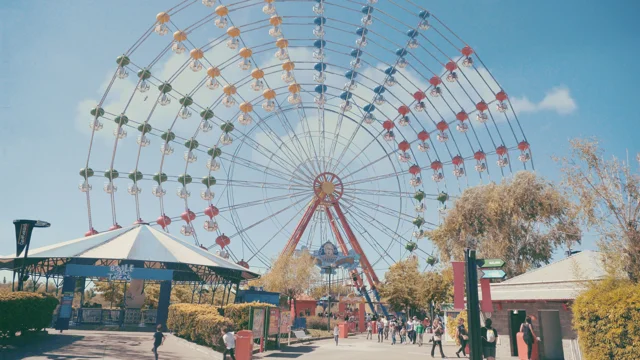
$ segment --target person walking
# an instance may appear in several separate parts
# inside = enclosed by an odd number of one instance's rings
[[[372,338],[372,327],[370,322],[367,323],[367,329],[366,327],[367,333],[367,340],[373,339]]]
[[[389,330],[389,322],[387,318],[385,317],[383,317],[382,322],[383,320],[384,335],[384,339],[387,340],[388,340]]]
[[[417,325],[421,323],[420,322],[417,318],[416,316],[413,317],[412,328],[412,335],[413,339],[412,343],[415,344],[416,344],[417,340]]]
[[[523,339],[527,346],[527,360],[531,360],[531,358],[533,347],[535,336],[532,325],[532,320],[531,316],[526,316],[524,324],[521,324],[520,330],[523,334]]]
[[[334,338],[336,345],[337,346],[338,346],[339,332],[339,328],[338,324],[335,324],[333,331]]]
[[[156,328],[156,332],[154,334],[154,342],[153,346],[152,351],[154,354],[156,360],[158,360],[158,350],[159,346],[163,345],[166,336],[163,335],[162,330],[162,325],[158,324]]]
[[[412,343],[413,341],[413,323],[411,319],[409,318],[406,323],[406,331],[408,340],[407,343]]]
[[[392,341],[391,345],[395,345],[396,343],[396,337],[398,334],[398,330],[399,332],[397,325],[395,321],[392,321],[389,326],[390,326],[391,335]]]
[[[221,332],[223,335],[223,341],[225,345],[226,348],[224,352],[223,351],[223,356],[222,360],[226,360],[226,355],[229,354],[232,360],[236,360],[235,355],[235,342],[236,338],[235,334],[228,329],[222,328]]]
[[[485,321],[485,327],[481,327],[481,332],[484,357],[489,360],[495,360],[496,354],[496,345],[498,334],[496,330],[492,326],[492,320],[488,318]]]
[[[383,334],[384,327],[383,323],[381,319],[380,318],[377,322],[377,326],[378,342],[381,343],[384,341],[384,332]]]
[[[406,334],[407,334],[406,330],[404,326],[402,326],[400,332],[400,344],[406,344]]]
[[[415,326],[415,330],[417,337],[417,342],[420,348],[423,344],[423,338],[425,329],[423,324],[419,320]]]
[[[460,346],[459,350],[456,353],[457,357],[460,357],[460,351],[466,358],[466,347],[468,339],[468,335],[466,329],[464,325],[464,321],[462,318],[458,319],[458,325],[456,329],[456,337]]]
[[[434,357],[434,354],[436,346],[438,346],[442,358],[446,357],[443,351],[442,344],[442,337],[444,333],[443,327],[442,327],[439,319],[434,319],[433,326],[433,343],[431,351],[431,357]]]

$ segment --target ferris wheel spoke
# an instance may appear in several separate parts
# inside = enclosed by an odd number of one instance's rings
[[[236,233],[230,236],[229,235],[229,239],[234,237],[242,234],[256,226],[266,221],[295,206],[301,203],[306,200],[307,202],[309,198],[304,198],[300,200],[299,200],[276,212],[267,216],[256,222],[246,227],[244,227]]]
[[[243,180],[229,179],[217,179],[217,182],[223,184],[230,186],[241,187],[257,188],[268,189],[293,190],[309,189],[309,185],[302,185],[296,186],[289,184],[264,182]]]
[[[283,177],[291,172],[281,173],[277,170],[258,163],[238,156],[227,156],[223,153],[221,156],[222,159],[228,161],[233,164],[237,164],[249,169],[260,172],[268,173],[269,175],[283,180],[286,182],[293,181],[294,178],[299,181],[294,183],[298,185],[302,185],[305,179],[301,179],[291,174],[289,178]]]
[[[410,223],[415,217],[415,215],[406,214],[401,211],[387,207],[365,199],[351,195],[342,195],[348,197],[346,198],[355,203],[361,202],[368,207],[375,210],[382,209],[385,214],[394,217],[400,216],[405,218],[402,220],[408,220]]]
[[[404,175],[409,174],[408,170],[403,170],[405,171],[394,171],[394,172],[361,179],[354,180],[349,182],[344,182],[343,184],[345,187],[351,185],[355,185],[369,182],[374,181],[386,179],[394,177],[399,177],[400,175]]]
[[[290,217],[289,218],[289,219],[284,225],[280,227],[276,233],[271,237],[259,248],[254,252],[253,256],[252,256],[246,261],[251,261],[255,256],[262,252],[264,248],[268,245],[281,234],[285,231],[285,228],[295,220],[299,218],[306,209],[305,207],[301,207],[301,209],[294,215]],[[288,234],[287,237],[289,236]]]
[[[379,259],[370,265],[375,266],[380,259],[382,259],[386,262],[389,267],[393,264],[387,261],[385,255],[391,258],[392,262],[395,263],[392,257],[388,254],[387,250],[375,238],[355,217],[351,217],[349,223],[355,225],[351,227],[354,228],[358,231],[360,239],[365,240],[374,251],[379,255]],[[342,232],[345,232],[344,227],[343,229],[339,221],[337,224],[342,230]]]
[[[243,203],[230,205],[225,207],[221,207],[219,211],[227,211],[250,207],[258,205],[270,203],[284,200],[297,198],[301,196],[306,196],[310,198],[313,192],[309,190],[305,191],[297,192],[296,193],[280,195],[262,199],[258,200],[255,200]]]

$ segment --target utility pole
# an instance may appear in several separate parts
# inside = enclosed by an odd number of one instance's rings
[[[466,281],[467,305],[467,312],[469,331],[470,360],[482,360],[482,346],[480,316],[478,293],[478,273],[476,259],[476,250],[466,248],[465,253]]]

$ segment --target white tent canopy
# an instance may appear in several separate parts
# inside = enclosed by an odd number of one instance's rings
[[[128,227],[63,242],[35,249],[29,249],[28,259],[41,258],[62,258],[123,260],[181,264],[203,266],[242,272],[244,278],[253,278],[258,276],[241,266],[172,235],[147,225],[135,225]],[[8,260],[12,260],[17,256],[13,254],[4,258],[1,262],[8,264]]]

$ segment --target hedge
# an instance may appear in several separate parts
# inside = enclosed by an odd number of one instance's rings
[[[249,329],[250,311],[250,307],[265,307],[267,308],[276,307],[272,304],[256,302],[252,302],[250,303],[230,304],[223,307],[224,312],[224,316],[232,320],[234,324],[236,330]]]
[[[59,303],[57,299],[51,296],[39,293],[27,292],[16,292],[0,291],[0,336],[14,336],[17,331],[37,331],[48,327],[51,323],[54,310]]]
[[[309,329],[323,330],[327,331],[329,330],[328,325],[328,320],[329,319],[316,316],[308,316],[310,317],[306,317],[306,328]],[[338,322],[334,320],[334,323]]]
[[[459,344],[459,339],[455,337],[456,333],[459,319],[462,318],[464,322],[465,329],[469,329],[468,325],[468,321],[467,310],[463,310],[457,315],[455,319],[449,315],[447,323],[449,324],[446,329],[448,335],[455,340],[456,343]]]
[[[573,305],[573,324],[578,336],[581,349],[586,360],[615,359],[636,359],[640,350],[640,285],[621,280],[603,280],[578,296]]]
[[[228,328],[238,331],[249,327],[249,320],[250,308],[259,306],[264,307],[272,307],[274,305],[255,302],[254,303],[232,304],[223,307],[224,312],[224,316],[219,315],[218,307],[204,304],[174,304],[169,307],[169,313],[167,322],[167,326],[176,335],[199,344],[204,344],[213,347],[220,347],[223,345],[221,335],[221,329]]]

